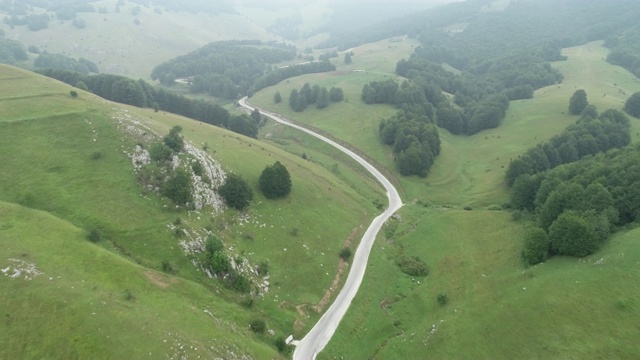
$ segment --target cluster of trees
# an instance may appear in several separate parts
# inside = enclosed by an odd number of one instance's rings
[[[628,114],[636,118],[640,118],[640,92],[636,92],[626,101],[624,107],[624,111]]]
[[[227,110],[216,104],[207,101],[190,99],[162,89],[156,89],[142,79],[136,80],[120,76],[107,74],[93,75],[85,75],[75,72],[60,70],[44,69],[37,72],[91,92],[106,99],[135,106],[153,108],[157,111],[163,110],[227,129],[248,136],[256,138],[258,131],[258,127],[255,120],[246,115],[231,115]]]
[[[235,99],[240,95],[246,95],[255,81],[271,68],[271,64],[294,59],[296,50],[294,46],[276,43],[265,43],[253,40],[234,40],[211,43],[190,53],[166,62],[155,67],[150,75],[153,80],[157,80],[166,85],[172,85],[176,78],[192,78],[191,91],[197,93],[206,92],[213,96],[229,99]]]
[[[13,15],[10,17],[5,17],[4,22],[12,27],[15,26],[27,26],[29,30],[33,31],[37,31],[48,28],[50,18],[48,14],[44,13],[45,14],[35,14],[24,16],[19,16]]]
[[[274,85],[288,78],[308,74],[326,72],[335,71],[336,67],[327,60],[325,61],[321,61],[288,66],[271,70],[267,72],[256,80],[249,90],[248,95],[251,95],[256,92],[269,86]]]
[[[80,57],[78,60],[71,58],[61,54],[52,54],[45,51],[34,60],[34,66],[37,68],[44,68],[79,72],[83,74],[95,73],[99,73],[99,69],[97,65],[91,61]]]
[[[222,241],[211,234],[207,239],[205,245],[205,251],[203,255],[203,265],[214,275],[218,277],[230,288],[238,292],[247,293],[251,291],[251,283],[246,277],[233,268],[231,261],[224,248]]]
[[[344,94],[342,89],[338,87],[331,87],[328,91],[326,87],[321,87],[320,85],[316,84],[312,86],[308,83],[305,83],[301,89],[293,89],[290,94],[289,99],[289,106],[295,111],[300,112],[305,110],[310,105],[315,104],[316,108],[321,109],[328,107],[333,102],[338,102],[344,100]],[[274,102],[279,102],[277,97],[278,93],[274,97]]]
[[[193,184],[190,171],[181,166],[174,170],[171,164],[173,157],[178,155],[183,151],[184,145],[184,141],[180,135],[182,128],[179,126],[174,126],[161,142],[157,142],[150,145],[149,151],[151,162],[143,166],[138,174],[138,180],[146,187],[155,189],[163,196],[167,197],[175,204],[179,206],[188,206],[193,199]]]
[[[418,115],[409,111],[402,110],[390,118],[384,120],[380,123],[379,130],[381,138],[384,144],[391,146],[395,157],[394,159],[399,172],[402,176],[416,175],[425,177],[440,152],[440,142],[438,130],[434,124],[430,123],[427,117]]]
[[[526,174],[533,175],[564,164],[576,161],[587,155],[591,155],[611,149],[624,147],[630,143],[630,127],[629,120],[624,113],[614,109],[610,109],[598,115],[595,107],[589,106],[584,110],[589,110],[579,119],[577,123],[570,126],[560,134],[541,144],[529,149],[526,153],[511,161],[506,173],[506,180],[509,185],[515,185],[518,178]],[[532,208],[531,199],[524,197],[516,203],[516,207]],[[520,198],[521,193],[515,198]]]
[[[531,209],[538,224],[526,237],[523,255],[531,265],[543,261],[550,255],[584,256],[595,252],[615,228],[638,220],[640,210],[640,147],[635,146],[621,149],[613,149],[607,152],[584,158],[577,162],[563,165],[549,171],[532,175],[523,175],[516,180],[512,189],[512,202],[516,209]],[[521,202],[523,196],[533,200]]]
[[[411,79],[422,87],[429,100],[435,107],[442,108],[442,118],[438,118],[438,125],[456,134],[474,134],[482,130],[499,126],[506,113],[510,100],[515,100],[532,98],[535,89],[559,82],[562,78],[561,74],[549,66],[542,57],[530,51],[520,51],[503,57],[478,62],[470,65],[458,75],[445,71],[442,67],[428,59],[426,50],[418,50],[409,60],[403,60],[398,63],[396,69],[397,74]],[[442,93],[454,94],[453,100],[456,106],[452,106],[447,98]]]
[[[259,187],[264,196],[269,199],[273,199],[285,197],[291,192],[292,184],[290,174],[284,165],[277,161],[274,164],[266,166],[262,172],[259,179]],[[253,198],[253,192],[251,188],[243,178],[236,174],[230,174],[223,185],[217,190],[227,205],[240,211],[245,210],[250,204]]]
[[[382,120],[379,126],[379,134],[383,143],[392,147],[396,165],[400,173],[405,176],[413,175],[426,176],[435,159],[440,152],[440,142],[438,130],[434,123],[435,114],[433,106],[425,94],[425,90],[414,82],[405,81],[400,85],[392,79],[384,81],[375,81],[364,85],[361,98],[367,103],[385,103],[394,105],[400,109],[395,115],[387,119]]]
[[[28,60],[28,55],[23,44],[17,41],[8,39],[4,37],[4,33],[0,33],[0,62],[14,65],[21,61]]]

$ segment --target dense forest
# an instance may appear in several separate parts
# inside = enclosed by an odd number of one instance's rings
[[[614,7],[603,2],[570,0],[559,2],[549,0],[533,1],[512,1],[502,11],[482,12],[491,1],[473,0],[453,4],[387,22],[376,27],[329,40],[324,44],[345,48],[393,36],[408,34],[419,39],[421,44],[410,59],[399,62],[396,69],[397,74],[414,81],[424,89],[428,99],[438,110],[436,124],[456,134],[474,134],[485,129],[499,126],[508,106],[508,101],[531,98],[535,90],[562,81],[562,76],[550,66],[548,62],[564,60],[560,53],[561,48],[607,38],[606,45],[613,49],[609,62],[623,66],[636,74],[640,74],[640,35],[640,31],[634,16],[640,9],[640,3],[626,0]],[[460,71],[457,75],[447,71],[440,65],[445,63]],[[438,94],[440,90],[453,95],[453,104]]]
[[[256,137],[258,132],[257,124],[255,120],[246,115],[237,116],[231,115],[227,110],[216,104],[202,100],[193,100],[166,90],[155,88],[143,80],[135,80],[121,76],[104,74],[96,75],[86,75],[76,72],[60,70],[45,69],[38,72],[84,90],[90,91],[99,96],[109,100],[139,107],[147,107],[170,112],[230,130],[251,137]]]
[[[245,95],[249,95],[265,87],[273,85],[287,78],[309,73],[332,71],[336,68],[326,61],[295,65],[276,68],[274,64],[294,59],[296,55],[296,50],[295,46],[271,42],[267,43],[251,40],[245,41],[228,41],[212,43],[188,54],[166,62],[155,67],[151,75],[152,80],[157,80],[166,85],[172,85],[177,78],[190,78],[190,91],[194,93],[206,93],[213,96],[231,100]]]
[[[584,256],[595,252],[614,230],[637,220],[640,208],[640,147],[634,146],[613,150],[593,156],[588,156],[576,162],[559,166],[553,170],[533,175],[524,175],[517,179],[512,191],[513,203],[517,205],[520,198],[525,197],[529,199],[518,207],[531,206],[538,228],[533,228],[527,237],[523,254],[530,265],[543,261],[550,255]]]

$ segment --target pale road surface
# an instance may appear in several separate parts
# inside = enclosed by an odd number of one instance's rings
[[[293,360],[304,360],[315,359],[317,355],[328,343],[346,312],[358,289],[363,279],[371,249],[377,234],[386,220],[390,218],[396,211],[402,207],[402,201],[397,191],[390,181],[385,177],[373,166],[352,151],[337,143],[321,135],[283,119],[277,115],[258,108],[262,114],[280,123],[297,129],[313,136],[337,148],[351,157],[364,167],[382,184],[386,191],[389,203],[388,208],[381,214],[375,218],[365,233],[355,253],[348,276],[344,286],[334,302],[310,331],[298,344],[293,355]],[[238,101],[241,106],[252,111],[254,107],[246,103],[247,96]]]

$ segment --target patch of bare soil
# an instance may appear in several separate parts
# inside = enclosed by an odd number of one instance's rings
[[[156,272],[150,271],[145,271],[144,274],[147,279],[152,283],[158,287],[162,289],[165,289],[174,284],[177,282],[174,278],[169,278],[162,275]]]
[[[339,257],[339,262],[337,271],[335,276],[330,286],[325,292],[322,298],[319,303],[312,308],[318,313],[322,312],[332,298],[337,289],[339,292],[339,285],[340,285],[342,276],[349,266],[349,262],[346,261]],[[345,240],[342,247],[350,247],[356,237],[363,226],[361,224],[353,229],[350,234]]]

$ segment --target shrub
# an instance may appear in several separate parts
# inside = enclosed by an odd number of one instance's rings
[[[182,130],[182,127],[175,125],[170,131],[168,135],[163,138],[163,143],[174,151],[179,153],[183,149],[184,145],[184,139],[179,135]]]
[[[250,328],[254,333],[263,334],[266,330],[266,324],[264,320],[260,319],[254,319],[250,324]]]
[[[101,152],[95,151],[97,152],[93,152],[91,156],[92,159],[95,160],[101,159],[102,157],[103,156]]]
[[[96,243],[102,240],[103,239],[103,235],[99,230],[94,228],[89,231],[87,235],[87,239],[92,242]]]
[[[283,354],[286,354],[290,352],[290,348],[289,347],[286,343],[286,341],[284,337],[280,336],[275,341],[275,345],[279,352]]]
[[[167,146],[163,143],[153,143],[150,148],[149,151],[151,159],[156,162],[161,162],[170,161],[172,158],[172,149]]]
[[[257,271],[260,276],[265,276],[268,274],[269,270],[269,263],[266,261],[262,261],[258,266]]]
[[[193,199],[193,184],[190,176],[184,169],[177,169],[173,176],[165,183],[161,190],[162,194],[170,199],[177,205],[185,205]]]
[[[437,301],[439,305],[443,306],[447,304],[448,300],[448,295],[445,293],[439,293],[437,296]]]
[[[348,262],[352,255],[352,252],[350,248],[348,247],[343,247],[339,254],[340,258]]]
[[[249,281],[245,276],[238,274],[237,274],[233,280],[232,285],[233,289],[237,291],[242,293],[246,293],[250,292],[251,288],[251,285]]]
[[[524,248],[522,254],[527,263],[533,265],[544,261],[548,258],[549,244],[549,240],[545,231],[539,227],[535,227],[529,230],[525,236]]]
[[[161,264],[162,270],[163,272],[170,273],[174,273],[175,270],[172,265],[168,260],[163,260]]]
[[[412,276],[425,276],[429,274],[429,269],[427,265],[417,256],[412,257],[404,255],[400,255],[396,260],[397,265],[399,266],[401,271],[406,274]]]
[[[71,90],[69,94],[70,94],[70,96],[74,98],[78,97],[78,95],[77,91],[73,90]]]

